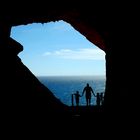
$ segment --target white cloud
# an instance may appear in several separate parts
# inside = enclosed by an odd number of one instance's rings
[[[65,59],[69,59],[82,60],[103,60],[105,59],[105,55],[104,51],[97,49],[89,48],[85,48],[83,49],[72,50],[68,49],[63,49],[55,51],[50,52],[46,52],[42,55],[45,56],[54,56]]]

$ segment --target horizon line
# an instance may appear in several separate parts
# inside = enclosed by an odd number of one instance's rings
[[[106,75],[35,75],[38,77],[43,77],[56,76],[102,76],[106,77]]]

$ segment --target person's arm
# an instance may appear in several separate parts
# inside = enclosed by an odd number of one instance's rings
[[[96,93],[93,93],[94,97],[96,97],[98,96],[94,94]]]
[[[83,96],[85,91],[85,88],[84,88],[81,96]]]
[[[91,89],[91,90],[94,96],[96,97],[96,96],[92,88]]]
[[[93,94],[96,98],[96,96],[93,90]]]
[[[79,97],[81,97],[83,96],[79,94]]]

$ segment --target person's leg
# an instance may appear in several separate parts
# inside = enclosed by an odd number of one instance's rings
[[[88,102],[88,98],[86,98],[87,107],[89,105]]]
[[[91,103],[91,99],[89,97],[89,106]]]
[[[78,107],[79,105],[79,100],[78,98],[77,105]]]
[[[77,107],[79,104],[79,100],[77,98],[76,101]]]

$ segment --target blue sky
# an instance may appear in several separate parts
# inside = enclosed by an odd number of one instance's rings
[[[11,33],[11,37],[13,38],[23,45],[24,49],[24,51],[19,54],[19,56],[24,64],[37,76],[48,76],[75,75],[105,75],[106,70],[105,65],[105,53],[96,46],[90,42],[82,35],[71,26],[70,24],[63,21],[58,21],[56,22],[51,22],[43,24],[39,23],[35,23],[31,24],[12,27]]]

